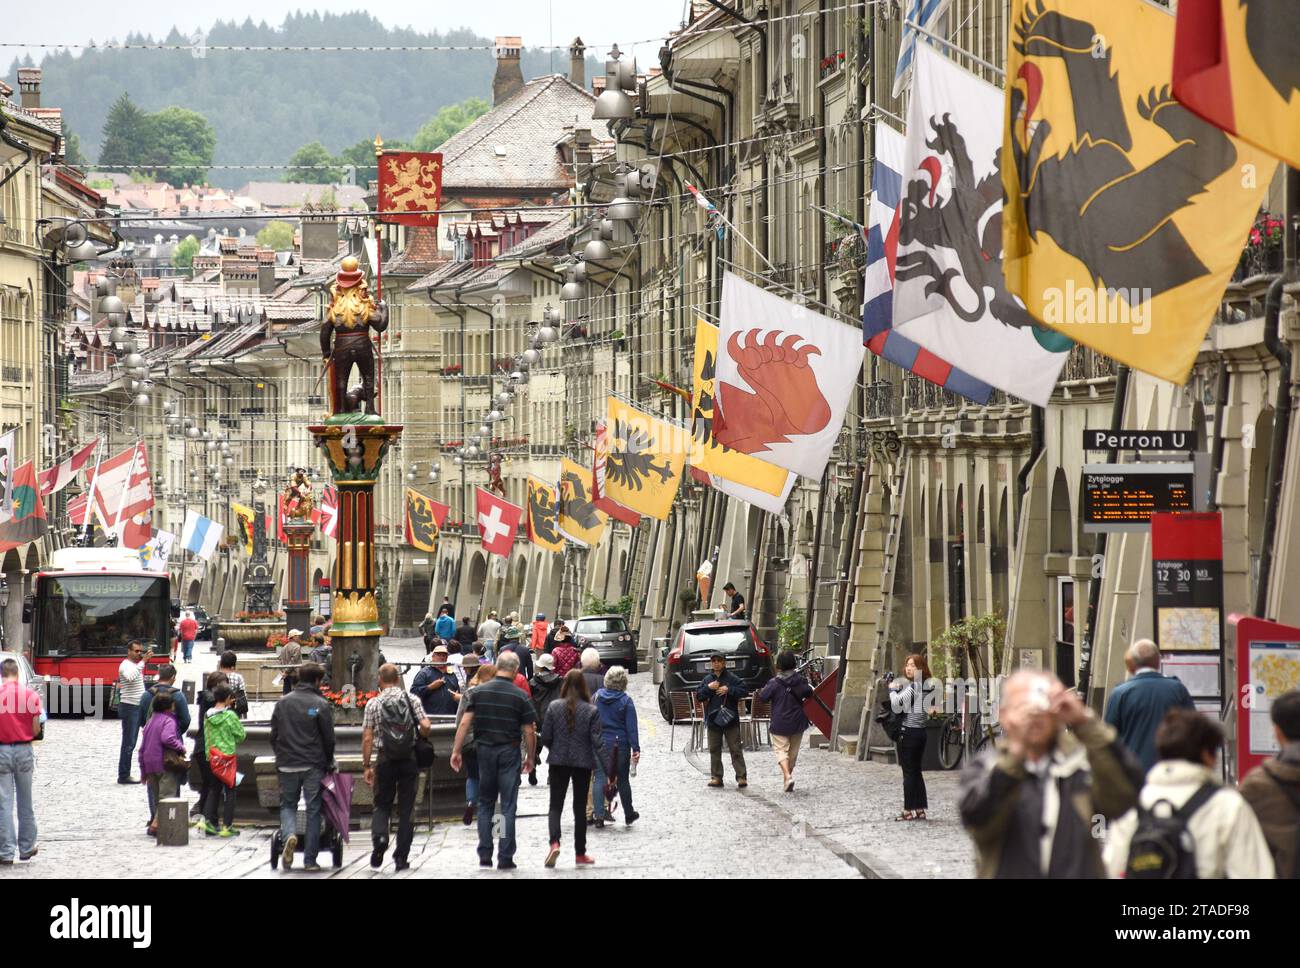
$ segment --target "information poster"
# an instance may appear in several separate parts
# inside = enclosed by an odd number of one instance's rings
[[[1300,642],[1254,641],[1248,644],[1249,707],[1248,712],[1248,748],[1251,753],[1261,756],[1271,756],[1279,751],[1271,720],[1271,710],[1273,701],[1288,691],[1300,688]]]
[[[1221,517],[1216,513],[1154,514],[1151,519],[1152,541],[1152,569],[1155,639],[1163,652],[1200,651],[1219,655],[1222,649],[1222,602],[1223,598]]]

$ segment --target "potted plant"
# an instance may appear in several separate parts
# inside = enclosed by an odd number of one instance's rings
[[[801,651],[804,647],[804,632],[806,621],[806,613],[804,609],[798,606],[791,600],[787,599],[777,617],[776,626],[779,650]]]

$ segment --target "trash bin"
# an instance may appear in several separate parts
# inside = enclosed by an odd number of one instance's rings
[[[652,655],[653,659],[652,670],[652,682],[657,685],[664,681],[666,673],[666,657],[669,649],[670,637],[657,637],[652,640]]]

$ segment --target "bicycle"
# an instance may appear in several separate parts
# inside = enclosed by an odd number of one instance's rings
[[[814,648],[810,647],[802,652],[796,654],[796,672],[803,674],[814,689],[823,681],[825,664],[823,656],[814,654]]]
[[[963,690],[961,697],[961,709],[947,715],[940,730],[938,756],[941,765],[948,770],[956,768],[964,756],[974,757],[1000,736],[1001,732],[998,723],[985,723],[982,711],[978,709],[979,696],[974,697],[978,708],[971,710],[971,695]],[[972,668],[977,674],[979,681],[988,681],[987,672],[980,649],[970,649],[967,654]]]

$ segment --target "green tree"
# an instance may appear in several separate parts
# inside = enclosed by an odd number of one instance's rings
[[[138,163],[139,156],[147,125],[147,115],[135,105],[128,93],[123,92],[113,104],[109,111],[102,130],[102,140],[99,155],[99,168],[111,170]]]
[[[376,165],[373,140],[364,138],[340,152],[337,159],[340,165],[355,167],[355,184],[364,186],[378,178],[378,170]],[[385,150],[397,151],[410,150],[410,146],[399,140],[385,142],[384,146]]]
[[[200,249],[200,243],[194,235],[189,235],[178,244],[173,253],[172,262],[173,266],[180,269],[191,269],[194,257]]]
[[[320,142],[316,140],[302,146],[291,157],[289,161],[290,167],[284,176],[284,181],[291,182],[317,184],[331,184],[341,180],[343,174],[341,168],[333,166],[338,162]]]
[[[64,159],[67,164],[78,167],[85,167],[87,161],[82,152],[79,136],[65,125],[63,130],[64,152]]]
[[[426,122],[417,132],[411,142],[412,149],[418,151],[433,151],[451,137],[490,109],[490,105],[485,99],[473,97],[459,103],[441,108],[435,117]]]
[[[256,236],[257,242],[261,245],[277,251],[292,249],[295,231],[293,225],[284,221],[270,221]]]
[[[202,114],[183,108],[172,106],[147,116],[141,153],[149,156],[141,163],[149,165],[162,164],[156,171],[156,177],[174,186],[203,183],[212,160],[216,139],[212,126]]]

